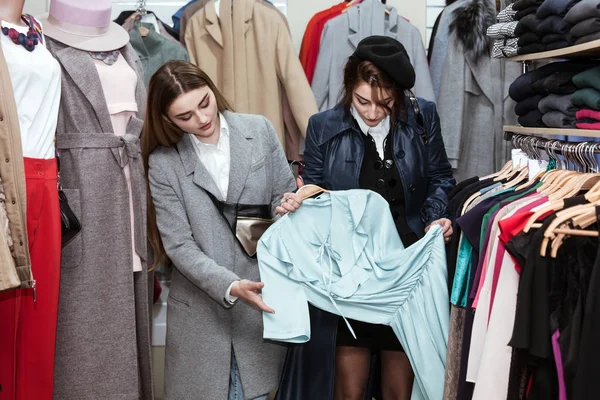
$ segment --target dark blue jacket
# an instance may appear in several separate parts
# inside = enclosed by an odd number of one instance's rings
[[[392,148],[394,161],[401,177],[405,195],[406,220],[411,229],[421,238],[424,234],[424,228],[431,222],[441,218],[447,218],[448,194],[456,184],[445,150],[441,134],[439,117],[433,102],[418,98],[419,113],[409,106],[406,121],[399,118],[392,134]],[[345,190],[359,188],[359,176],[364,154],[364,144],[358,124],[352,116],[344,111],[342,105],[314,115],[309,119],[304,157],[303,181],[307,184],[312,183],[331,190]],[[411,103],[407,99],[407,107]]]

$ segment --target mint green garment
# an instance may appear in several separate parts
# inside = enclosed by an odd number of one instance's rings
[[[472,265],[472,255],[473,249],[471,244],[466,237],[462,235],[457,259],[457,263],[455,277],[453,284],[451,296],[451,303],[460,307],[466,307],[470,289],[469,284],[469,277],[471,273]],[[485,238],[486,231],[490,219],[496,211],[500,210],[500,203],[490,208],[483,218],[481,226],[479,254],[482,254]],[[517,195],[506,198],[503,202],[510,202],[524,197],[534,192],[543,183],[537,183],[525,192]],[[509,192],[514,192],[515,188],[509,188],[492,194],[490,197],[494,197]]]
[[[432,227],[423,238],[408,248],[404,247],[399,237],[387,202],[377,193],[360,189],[325,193],[314,199],[307,199],[297,211],[282,217],[268,229],[259,242],[257,252],[261,277],[265,285],[262,291],[263,301],[275,310],[275,314],[263,314],[264,338],[291,343],[304,343],[311,337],[308,303],[328,312],[350,319],[391,326],[403,347],[415,373],[412,400],[440,400],[443,392],[449,319],[449,309],[445,247],[441,226]]]
[[[469,276],[471,275],[472,261],[472,255],[473,249],[472,245],[465,235],[461,233],[457,258],[457,262],[450,300],[452,304],[461,307],[466,307],[467,303],[468,295],[470,289],[469,284]],[[513,190],[515,189],[501,189],[501,183],[496,183],[489,187],[485,188],[479,192],[483,195],[475,201],[482,201],[490,197],[496,196]]]

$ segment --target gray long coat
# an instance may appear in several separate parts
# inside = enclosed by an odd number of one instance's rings
[[[509,98],[508,93],[509,86],[520,74],[520,63],[490,58],[486,46],[484,54],[476,54],[472,48],[468,48],[464,43],[468,41],[466,37],[459,38],[456,32],[451,32],[442,73],[440,90],[437,102],[446,152],[454,170],[454,176],[458,182],[473,176],[484,176],[500,169],[510,158],[510,142],[503,140],[503,125],[515,125],[514,101]],[[487,41],[485,24],[471,24],[474,28],[483,26],[482,32],[472,31],[472,35],[477,36],[479,41]],[[453,18],[460,18],[471,13],[458,14],[455,8]],[[474,1],[461,3],[462,7],[473,7]],[[462,22],[462,25],[469,25],[469,22]]]
[[[166,348],[165,400],[218,400],[227,398],[230,368],[231,349],[233,345],[246,397],[253,398],[267,393],[277,386],[286,347],[263,341],[262,313],[240,300],[232,307],[224,301],[225,292],[232,282],[241,278],[260,281],[257,259],[251,259],[244,254],[205,191],[220,197],[216,184],[197,156],[191,138],[185,135],[175,148],[158,148],[150,155],[149,166],[150,189],[156,210],[157,222],[166,252],[175,265],[168,300]],[[272,204],[274,209],[283,193],[295,189],[293,177],[273,127],[264,117],[225,112],[224,116],[230,127],[231,162],[227,203]]]
[[[390,8],[390,14],[386,16],[386,6],[382,4],[380,0],[365,0],[360,5],[351,7],[343,14],[327,22],[322,33],[320,50],[313,79],[311,85],[319,110],[323,111],[332,108],[338,103],[343,83],[343,72],[345,64],[354,51],[361,40],[372,35],[379,35],[392,37],[402,43],[406,49],[412,64],[416,72],[416,80],[413,92],[418,96],[434,102],[435,98],[425,51],[421,35],[418,29],[400,16],[395,8]]]
[[[150,331],[152,274],[147,269],[149,263],[146,234],[146,193],[142,159],[140,153],[139,140],[146,103],[146,96],[139,59],[129,44],[120,51],[138,76],[136,99],[140,112],[130,120],[125,138],[114,136],[109,112],[96,68],[89,54],[64,45],[49,38],[46,45],[62,67],[62,95],[57,130],[57,146],[60,156],[60,178],[71,207],[80,219],[83,228],[81,233],[63,249],[62,258],[55,365],[54,398],[58,400],[95,400],[100,399],[123,400],[153,399]],[[135,247],[142,260],[143,271],[133,274],[129,194],[123,168],[127,162],[130,166],[135,208]]]

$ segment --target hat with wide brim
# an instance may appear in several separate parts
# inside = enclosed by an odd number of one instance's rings
[[[66,45],[80,50],[97,52],[117,50],[129,43],[129,36],[126,30],[117,24],[111,21],[111,0],[51,0],[49,12],[36,18],[42,23],[44,35],[60,42]]]
[[[358,59],[372,62],[375,66],[382,70],[387,74],[403,89],[409,89],[413,88],[416,79],[416,75],[405,47],[398,41],[390,37],[384,36],[370,36],[360,41],[353,55]]]

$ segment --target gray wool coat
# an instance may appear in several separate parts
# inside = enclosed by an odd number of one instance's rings
[[[168,300],[165,381],[165,400],[199,400],[227,399],[232,349],[234,349],[246,398],[254,398],[268,393],[277,386],[285,353],[287,347],[263,341],[262,313],[240,300],[232,307],[224,299],[228,287],[237,279],[260,280],[257,260],[249,258],[241,250],[232,233],[211,201],[206,191],[220,199],[220,192],[207,170],[199,160],[190,136],[185,135],[175,148],[158,148],[151,155],[149,161],[149,176],[152,199],[156,209],[157,223],[166,252],[175,265]],[[283,193],[295,189],[295,184],[292,173],[273,127],[265,117],[228,112],[223,114],[230,127],[230,173],[227,203],[272,204],[273,212]]]
[[[466,38],[458,38],[456,32],[451,32],[444,62],[439,95],[437,103],[440,117],[442,133],[448,158],[454,170],[454,176],[458,182],[474,176],[484,176],[500,169],[510,158],[510,143],[503,139],[503,125],[515,125],[517,116],[514,112],[515,103],[508,96],[509,85],[520,75],[520,64],[498,59],[492,59],[488,53],[477,56],[463,44]],[[480,35],[485,37],[485,29]]]
[[[82,231],[62,251],[61,274],[55,364],[54,400],[93,400],[100,399],[123,400],[153,399],[151,353],[151,304],[153,276],[147,269],[151,262],[148,255],[146,232],[146,197],[145,180],[139,142],[145,108],[146,96],[140,61],[129,44],[119,51],[138,76],[136,99],[140,112],[130,120],[125,137],[114,136],[110,116],[97,70],[89,54],[47,38],[47,47],[62,67],[62,93],[57,130],[57,147],[60,157],[60,180],[71,207],[81,221]],[[129,193],[123,167],[129,163],[135,208],[135,249],[142,259],[143,271],[133,274]]]
[[[435,97],[431,80],[426,54],[421,35],[418,29],[400,16],[395,8],[390,8],[390,14],[386,16],[386,6],[379,0],[365,0],[359,5],[350,7],[345,13],[327,22],[322,33],[319,54],[313,79],[311,85],[319,110],[323,111],[334,107],[340,101],[340,95],[343,84],[343,71],[348,59],[353,53],[361,40],[367,37],[375,35],[389,36],[401,42],[405,47],[416,73],[416,80],[415,85],[412,89],[416,96],[435,102]]]

